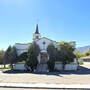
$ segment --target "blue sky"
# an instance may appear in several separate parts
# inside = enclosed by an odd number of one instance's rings
[[[32,41],[33,34],[35,31],[36,24],[38,23],[39,27],[39,30],[42,36],[47,37],[53,40],[60,41],[76,41],[77,47],[80,46],[90,45],[90,38],[89,40],[90,34],[90,0],[0,0],[0,49],[6,49],[9,45],[13,45],[16,43],[28,43]]]

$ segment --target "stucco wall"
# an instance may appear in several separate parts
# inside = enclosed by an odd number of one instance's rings
[[[65,70],[77,70],[78,65],[76,64],[66,64],[65,66]]]
[[[25,65],[26,64],[15,64],[14,69],[15,70],[26,70]]]
[[[78,65],[76,64],[66,64],[65,67],[64,71],[65,70],[77,70]],[[14,69],[15,70],[26,70],[25,65],[23,64],[15,64]],[[61,63],[55,63],[55,69],[59,71],[63,70],[62,65]]]
[[[78,64],[74,63],[70,63],[72,64],[67,64],[65,65],[65,69],[64,70],[77,70],[78,66]],[[59,70],[63,70],[62,66],[62,64],[60,63],[55,63],[55,69],[61,71]]]
[[[58,71],[62,70],[62,64],[60,63],[55,63],[55,70],[60,70]]]
[[[50,43],[54,43],[54,44],[56,48],[56,43],[48,39],[44,38],[41,39],[35,42],[39,45],[40,49],[40,50],[44,50],[42,49],[47,50],[47,48]],[[42,43],[45,42],[45,44]]]

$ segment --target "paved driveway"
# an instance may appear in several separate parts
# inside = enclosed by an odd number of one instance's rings
[[[8,72],[4,73],[0,72],[0,82],[11,83],[29,83],[34,84],[38,83],[53,84],[89,84],[90,86],[90,65],[84,65],[80,67],[80,70],[76,71],[59,72],[49,73],[24,73],[20,72],[22,73],[18,72],[18,73],[15,72],[11,73],[13,72]]]

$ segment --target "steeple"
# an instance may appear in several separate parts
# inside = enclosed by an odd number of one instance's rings
[[[37,23],[36,28],[35,34],[39,34],[38,24]]]
[[[33,35],[33,40],[36,40],[41,38],[41,36],[39,32],[38,25],[37,23],[36,28],[36,30],[34,34]]]

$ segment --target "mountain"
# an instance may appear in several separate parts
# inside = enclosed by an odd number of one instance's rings
[[[77,50],[82,53],[84,53],[90,50],[90,45],[82,47],[78,47]]]

